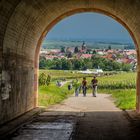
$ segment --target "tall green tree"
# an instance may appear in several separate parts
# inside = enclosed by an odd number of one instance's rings
[[[39,61],[39,68],[41,69],[45,69],[47,65],[46,58],[45,57],[41,57]]]

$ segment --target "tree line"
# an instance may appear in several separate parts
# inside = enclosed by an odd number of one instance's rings
[[[64,70],[82,70],[91,69],[95,69],[99,68],[105,71],[128,71],[130,70],[132,66],[130,64],[126,64],[113,61],[114,60],[109,60],[104,58],[98,57],[100,56],[95,56],[93,55],[92,57],[87,59],[88,58],[82,59],[83,58],[79,59],[73,58],[74,59],[69,59],[63,58],[61,59],[55,58],[51,60],[46,60],[46,58],[45,57],[41,57],[39,63],[39,68],[42,69],[47,69]]]

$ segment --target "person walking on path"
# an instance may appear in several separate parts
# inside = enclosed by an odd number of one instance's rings
[[[87,84],[86,78],[84,76],[82,83],[83,96],[86,96]]]
[[[92,91],[93,96],[96,97],[97,91],[97,87],[98,79],[97,81],[96,77],[95,75],[91,81]]]
[[[73,85],[75,89],[75,96],[78,96],[80,91],[81,86],[79,81],[78,80],[77,78]]]

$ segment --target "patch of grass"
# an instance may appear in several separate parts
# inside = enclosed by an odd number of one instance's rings
[[[136,103],[136,90],[134,89],[129,89],[131,90],[125,89],[127,90],[119,90],[113,91],[112,95],[115,99],[115,104],[121,109],[135,109]]]
[[[53,83],[53,84],[48,85],[50,86],[40,86],[39,89],[39,106],[43,106],[48,107],[50,105],[51,105],[62,102],[62,101],[74,92],[73,90],[68,91],[67,86],[69,84],[64,85],[63,87],[59,87],[57,86]]]
[[[115,101],[116,106],[120,108],[121,109],[135,109],[136,103],[136,89],[127,89],[121,90],[123,89],[109,90],[106,89],[102,90],[102,89],[98,91],[101,93],[106,93],[111,94]]]

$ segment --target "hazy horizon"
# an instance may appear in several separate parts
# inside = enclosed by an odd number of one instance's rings
[[[133,44],[133,42],[129,40],[114,39],[110,39],[102,38],[103,39],[99,38],[101,39],[97,38],[99,39],[95,38],[97,39],[85,38],[48,38],[50,39],[46,38],[45,37],[44,43],[48,41],[65,41],[63,42],[68,41],[83,42],[83,41],[86,42],[99,43],[97,42],[111,43],[117,43],[124,44],[122,43],[127,44]]]

